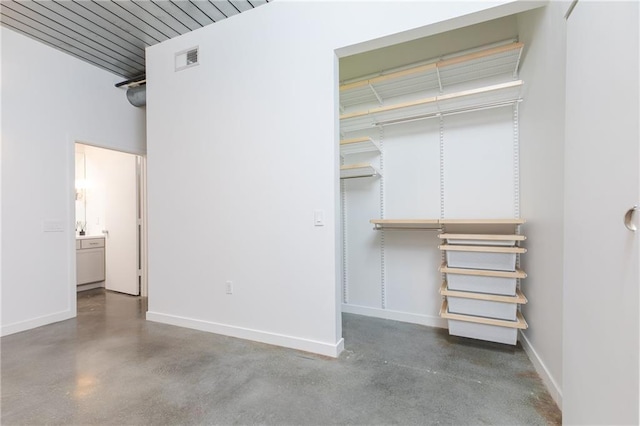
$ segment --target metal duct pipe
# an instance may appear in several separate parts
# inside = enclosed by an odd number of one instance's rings
[[[146,105],[146,84],[128,88],[126,94],[127,98],[132,105],[136,107],[141,107]]]

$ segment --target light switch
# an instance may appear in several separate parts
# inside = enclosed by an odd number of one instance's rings
[[[314,226],[324,226],[324,211],[322,210],[315,210],[314,213]]]

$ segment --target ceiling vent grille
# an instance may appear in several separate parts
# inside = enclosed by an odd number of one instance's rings
[[[179,71],[188,68],[199,65],[199,47],[195,47],[189,49],[178,52],[175,55],[175,71]]]

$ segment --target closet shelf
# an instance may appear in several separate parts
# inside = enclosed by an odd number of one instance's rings
[[[368,177],[372,177],[381,176],[380,172],[374,167],[370,164],[366,163],[360,163],[356,164],[346,165],[340,167],[340,179],[347,179]]]
[[[355,154],[359,153],[372,152],[380,151],[380,147],[375,141],[368,137],[361,137],[359,138],[345,139],[340,141],[340,151],[342,156],[350,154]]]
[[[528,301],[520,289],[516,288],[516,296],[509,296],[494,294],[463,291],[449,290],[447,286],[447,281],[443,281],[439,293],[443,296],[455,297],[469,299],[507,303],[522,304],[526,304]]]
[[[511,43],[476,51],[421,65],[397,70],[375,77],[347,83],[340,86],[340,98],[343,108],[363,103],[376,102],[382,103],[386,99],[413,93],[424,91],[442,90],[453,85],[494,76],[509,74],[516,78],[520,59],[523,48],[523,43]]]
[[[527,238],[523,235],[494,234],[462,234],[444,233],[437,236],[441,239],[452,240],[458,241],[463,240],[497,241],[523,241]]]
[[[446,244],[444,245],[440,245],[439,249],[443,251],[451,251],[470,252],[493,253],[523,254],[527,252],[526,248],[514,247],[497,246],[459,245],[450,245]]]
[[[527,277],[527,275],[524,271],[520,269],[516,269],[515,271],[507,271],[491,270],[477,269],[457,268],[449,267],[447,263],[443,263],[438,270],[442,273],[456,274],[460,275],[481,276],[486,277],[509,278],[523,279]]]
[[[400,229],[409,230],[413,229],[418,230],[441,230],[438,219],[371,219],[370,221],[374,226],[374,230],[385,229]]]
[[[468,90],[428,97],[422,99],[342,114],[340,117],[341,131],[346,132],[367,129],[372,127],[406,121],[417,120],[463,112],[470,110],[487,108],[510,104],[517,101],[520,97],[521,88],[523,84],[523,80],[517,80]]]
[[[450,320],[454,320],[501,327],[523,329],[527,329],[528,325],[521,313],[518,310],[516,313],[517,317],[517,321],[512,321],[466,315],[462,314],[454,314],[449,312],[446,298],[442,303],[440,313],[440,317]]]
[[[525,223],[527,221],[524,219],[440,219],[440,224],[451,225],[520,225]]]

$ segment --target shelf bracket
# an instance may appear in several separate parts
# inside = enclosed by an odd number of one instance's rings
[[[523,48],[521,47],[519,51],[518,56],[513,74],[513,78],[516,79],[518,78],[518,71],[521,58],[523,52]]]
[[[382,99],[377,92],[373,86],[369,83],[368,85],[371,90],[377,99],[380,105],[384,105],[382,104],[384,103]]]

